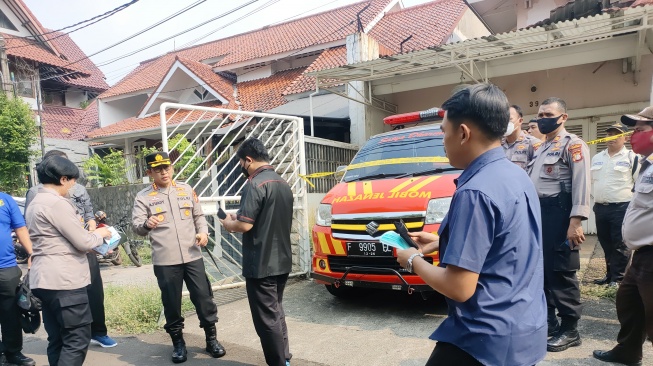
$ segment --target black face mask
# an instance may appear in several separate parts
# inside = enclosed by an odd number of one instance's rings
[[[245,166],[241,166],[241,171],[243,175],[246,179],[249,178],[250,175],[246,167]]]
[[[538,127],[541,133],[546,134],[550,133],[556,130],[559,126],[558,121],[562,116],[561,114],[560,116],[547,118],[541,118],[537,119],[537,121]]]

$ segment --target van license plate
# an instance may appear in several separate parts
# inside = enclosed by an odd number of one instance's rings
[[[382,256],[393,257],[393,252],[392,247],[381,243],[375,242],[347,242],[347,252],[348,256]]]

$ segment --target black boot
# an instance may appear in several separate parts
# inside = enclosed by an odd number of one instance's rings
[[[560,325],[556,316],[555,312],[555,308],[549,308],[547,311],[547,315],[548,333],[547,337],[549,338],[554,336],[558,333],[560,329]]]
[[[187,359],[187,352],[185,342],[183,338],[182,330],[174,333],[170,333],[173,345],[173,351],[171,359],[173,363],[184,363]]]
[[[7,363],[18,366],[32,366],[36,365],[35,361],[32,359],[24,355],[19,351],[20,352],[5,352],[5,356]]]
[[[214,324],[204,327],[206,338],[206,350],[212,357],[217,358],[222,357],[226,355],[226,351],[222,345],[217,341],[216,328]]]
[[[547,352],[558,352],[563,351],[571,347],[580,346],[582,343],[577,327],[578,320],[566,317],[563,317],[561,326],[559,332],[553,337],[547,341]]]

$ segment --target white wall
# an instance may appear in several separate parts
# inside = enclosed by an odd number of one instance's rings
[[[3,0],[0,4],[0,10],[7,16],[14,26],[19,31],[14,31],[9,29],[1,28],[0,31],[7,34],[24,37],[31,36],[31,34],[22,24],[22,23],[10,9],[6,3]]]
[[[98,100],[99,114],[99,121],[100,127],[105,127],[130,117],[136,116],[147,100],[148,96],[144,94],[139,95],[117,100],[107,101],[109,102],[100,99]]]
[[[237,75],[237,82],[239,83],[247,81],[255,80],[269,77],[273,74],[271,65],[267,65],[254,69],[243,70],[242,68],[235,71]]]
[[[454,34],[457,39],[453,41],[461,41],[467,39],[471,39],[480,37],[490,35],[490,31],[487,29],[483,23],[476,15],[471,9],[467,9],[458,24],[454,30]]]
[[[642,71],[639,85],[634,85],[632,73],[622,73],[622,60],[609,61],[604,64],[596,63],[494,78],[490,81],[502,88],[509,98],[511,103],[520,105],[526,115],[536,114],[538,109],[536,105],[548,97],[556,96],[565,100],[571,109],[589,108],[626,103],[648,101],[651,93],[651,81],[653,73],[653,54],[642,57]],[[394,103],[398,105],[400,113],[423,110],[443,103],[449,97],[454,84],[439,87],[422,89],[392,94],[394,98]],[[530,92],[533,85],[537,86],[535,92]]]

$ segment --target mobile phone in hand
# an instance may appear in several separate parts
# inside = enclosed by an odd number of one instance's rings
[[[395,227],[396,231],[407,244],[419,250],[419,246],[415,243],[410,235],[406,226],[402,219],[398,219],[400,220],[394,222]]]
[[[219,218],[219,219],[223,220],[227,218],[227,215],[224,210],[220,207],[218,207],[218,211],[217,215]]]

